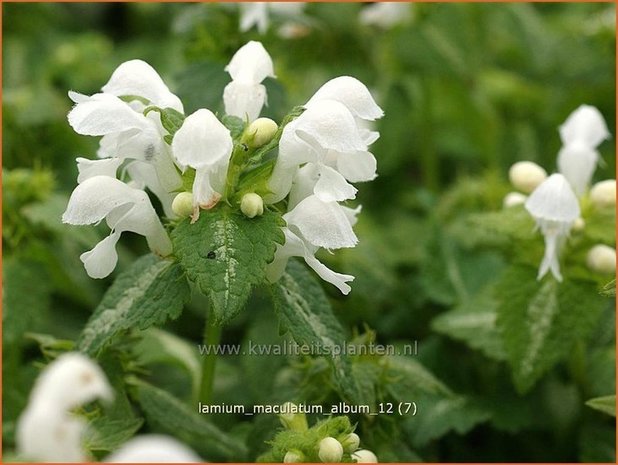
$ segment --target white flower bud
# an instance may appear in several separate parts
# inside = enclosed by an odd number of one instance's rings
[[[572,226],[572,230],[576,232],[580,232],[584,230],[585,226],[585,221],[583,218],[579,217],[574,221],[574,222]]]
[[[276,122],[269,118],[261,117],[251,123],[246,130],[248,144],[253,148],[259,148],[271,141],[278,129],[278,126]]]
[[[343,447],[346,452],[351,453],[357,450],[359,446],[360,442],[360,440],[359,436],[355,433],[350,433],[344,438],[342,442],[341,442]]]
[[[616,179],[609,179],[597,183],[590,189],[590,199],[595,206],[599,208],[611,207],[616,205]]]
[[[285,455],[283,461],[285,463],[300,463],[304,462],[305,457],[303,453],[296,449],[295,449],[288,451]]]
[[[172,210],[178,217],[184,218],[190,216],[193,212],[193,194],[189,192],[180,192],[174,199],[172,203]]]
[[[262,197],[257,194],[253,193],[248,193],[243,196],[241,202],[240,208],[243,214],[249,218],[252,218],[263,215],[264,209]]]
[[[594,272],[605,274],[611,274],[615,272],[616,268],[616,250],[613,248],[599,243],[590,249],[587,255],[587,266]]]
[[[524,204],[527,198],[527,196],[518,192],[510,192],[504,197],[503,202],[503,207],[508,208]]]
[[[321,461],[325,463],[333,463],[338,462],[342,459],[343,453],[343,447],[339,441],[332,437],[326,437],[320,441],[318,454]]]
[[[356,461],[356,463],[378,463],[378,459],[374,453],[370,451],[365,449],[361,449],[352,454],[352,459]]]
[[[517,189],[525,193],[530,193],[547,178],[547,172],[540,166],[534,162],[526,161],[514,163],[509,170],[509,179],[512,185]]]

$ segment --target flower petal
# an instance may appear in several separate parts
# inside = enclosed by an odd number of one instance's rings
[[[309,254],[304,257],[306,263],[319,275],[321,279],[334,285],[345,295],[349,294],[351,287],[346,283],[354,280],[354,276],[350,275],[342,274],[335,272],[327,267],[312,255]]]
[[[94,279],[101,279],[110,275],[117,265],[118,257],[115,247],[120,237],[121,232],[113,232],[109,236],[101,241],[91,250],[82,254],[79,259],[83,262],[87,275]]]
[[[297,232],[312,245],[329,249],[336,249],[346,247],[353,247],[357,244],[358,240],[352,229],[351,224],[341,206],[335,202],[323,202],[313,195],[303,200],[289,212],[283,216],[292,232]]]
[[[172,108],[182,113],[184,112],[182,103],[178,97],[172,93],[156,71],[147,63],[141,60],[135,59],[123,63],[116,68],[107,84],[102,87],[103,92],[109,94],[117,96],[137,96],[145,98],[154,104],[162,108]]]
[[[337,169],[349,182],[358,182],[371,181],[377,177],[376,168],[377,170],[377,162],[374,156],[371,152],[363,151],[356,151],[358,152],[346,153],[342,153],[337,156]]]
[[[246,84],[259,84],[267,77],[275,77],[274,72],[272,59],[261,43],[256,41],[250,41],[239,49],[234,55],[225,69],[230,75],[233,80]]]
[[[348,76],[340,76],[325,83],[312,97],[305,106],[309,109],[318,102],[325,100],[334,100],[344,104],[354,116],[367,120],[374,120],[382,117],[384,114],[383,110],[378,106],[365,85],[356,78]]]
[[[298,165],[287,163],[280,158],[278,158],[275,164],[271,177],[268,182],[268,187],[271,193],[264,196],[264,201],[269,204],[277,203],[284,198],[290,192],[295,174],[298,169]]]
[[[105,458],[104,462],[109,463],[202,463],[203,461],[194,451],[174,438],[167,436],[155,434],[137,436],[127,442],[114,452]]]
[[[570,183],[576,195],[580,196],[585,193],[591,181],[599,159],[600,159],[598,152],[580,141],[577,141],[563,147],[558,154],[557,163],[559,171]]]
[[[266,88],[260,84],[247,84],[237,81],[232,81],[225,87],[223,96],[226,114],[236,116],[244,120],[254,121],[259,115],[266,100]]]
[[[611,137],[605,121],[602,115],[597,108],[589,105],[582,105],[571,113],[565,122],[559,128],[561,139],[564,145],[568,145],[578,140],[594,150],[602,141]]]
[[[143,115],[132,110],[130,106],[116,97],[111,95],[103,94],[95,94],[87,100],[76,104],[68,115],[68,121],[72,128],[78,133],[84,135],[98,136],[125,131],[131,129],[144,129],[148,124],[146,119]]]
[[[564,223],[569,225],[580,216],[580,209],[578,200],[566,178],[562,174],[556,173],[550,176],[533,191],[526,201],[525,207],[532,216],[537,220]]]
[[[77,182],[80,183],[92,177],[100,175],[115,178],[118,167],[122,164],[123,160],[118,158],[111,158],[96,160],[92,160],[80,157],[76,159],[78,171],[78,175]]]
[[[233,144],[230,132],[216,117],[210,110],[201,109],[186,118],[180,129],[176,132],[172,144],[173,155],[180,164],[198,169],[218,164],[223,160],[228,160],[232,152]]]
[[[284,127],[279,144],[279,152],[277,162],[282,161],[286,166],[297,165],[311,161],[317,161],[318,155],[322,149],[318,147],[315,149],[310,145],[300,139],[296,135],[296,130],[299,125],[298,119],[289,123]],[[300,124],[304,122],[301,119]]]
[[[325,165],[320,165],[318,171],[319,176],[317,182],[314,187],[313,191],[318,198],[323,202],[342,201],[356,198],[357,189],[346,181],[346,179],[337,171]]]
[[[318,165],[314,163],[307,163],[296,172],[292,186],[289,193],[288,210],[292,209],[305,198],[313,194],[314,188],[319,179],[319,172]]]
[[[262,34],[266,33],[268,26],[268,4],[265,2],[247,2],[239,4],[240,10],[240,31],[245,32],[249,30],[254,26],[257,26],[258,32]]]
[[[156,169],[152,164],[140,161],[134,161],[127,165],[126,169],[132,181],[138,182],[140,189],[147,188],[157,196],[163,208],[165,215],[170,218],[176,217],[171,208],[172,201],[177,194],[172,189],[168,190],[163,186]]]

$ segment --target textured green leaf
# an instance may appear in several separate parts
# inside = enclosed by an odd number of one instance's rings
[[[177,131],[182,125],[184,121],[185,117],[183,114],[172,108],[166,108],[162,109],[156,106],[152,106],[145,109],[144,114],[146,114],[151,111],[157,111],[160,115],[161,123],[163,127],[169,134],[173,139],[173,137]]]
[[[609,396],[599,397],[591,399],[586,402],[586,405],[594,409],[615,417],[616,415],[616,395],[611,395]]]
[[[306,267],[297,260],[290,260],[286,270],[280,280],[271,287],[275,309],[282,329],[288,331],[297,344],[319,347],[325,354],[329,354],[328,359],[332,363],[334,380],[344,395],[352,401],[357,400],[360,394],[352,373],[351,364],[345,356],[339,355],[329,355],[342,348],[345,343],[345,335],[340,324],[334,315],[332,309],[323,289]]]
[[[244,130],[245,125],[244,121],[240,118],[236,116],[230,115],[224,115],[221,119],[222,124],[228,129],[229,129],[231,134],[232,138],[237,139],[241,135]]]
[[[246,455],[245,445],[218,428],[196,412],[195,408],[191,408],[167,392],[147,383],[138,382],[137,389],[138,400],[149,424],[156,429],[171,434],[192,446],[201,454],[203,459],[212,461],[221,459],[238,461],[242,461]]]
[[[602,288],[601,293],[603,295],[607,297],[615,297],[616,295],[616,280],[614,279],[608,283]]]
[[[97,451],[112,451],[131,438],[139,429],[143,423],[143,419],[135,418],[113,419],[104,416],[96,419],[89,423],[84,439],[84,444],[87,449],[92,452]]]
[[[397,399],[401,401],[411,401],[410,396],[421,394],[429,394],[447,396],[452,396],[454,395],[448,387],[419,362],[411,357],[401,356],[390,356],[385,359],[385,363],[387,367],[387,373],[389,382],[386,386],[390,393]]]
[[[575,341],[586,337],[594,327],[598,317],[606,302],[598,293],[594,285],[567,279],[560,284],[552,276],[546,276],[540,283],[536,279],[536,270],[528,267],[515,266],[505,272],[496,288],[496,297],[499,301],[497,322],[512,371],[515,386],[522,393],[530,389],[541,376],[556,363],[566,357]]]
[[[493,294],[493,288],[489,287],[480,292],[471,299],[452,310],[440,315],[432,321],[432,328],[438,332],[465,343],[470,347],[480,351],[488,357],[500,361],[506,358],[500,334],[496,325],[497,317],[497,301]]]
[[[264,281],[265,267],[273,259],[277,244],[283,244],[284,238],[281,228],[285,223],[279,214],[267,211],[262,216],[251,219],[222,205],[214,211],[202,211],[197,223],[191,224],[188,219],[180,223],[172,234],[175,252],[190,280],[194,281],[202,292],[210,296],[214,315],[217,322],[224,325],[241,311],[250,294],[252,287]]]
[[[89,320],[77,343],[80,350],[90,354],[96,354],[118,334],[131,328],[145,329],[153,325],[160,325],[170,318],[177,318],[182,311],[184,304],[189,298],[190,290],[181,268],[176,262],[164,260],[150,254],[140,258],[127,270],[118,276]]]

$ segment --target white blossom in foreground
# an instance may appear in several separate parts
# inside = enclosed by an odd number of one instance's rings
[[[103,278],[109,275],[116,266],[118,258],[115,248],[122,232],[129,231],[145,236],[151,250],[161,256],[168,256],[172,251],[172,244],[155,211],[146,193],[142,190],[131,187],[117,179],[105,176],[95,176],[87,179],[76,187],[71,196],[66,210],[63,215],[62,219],[64,223],[79,225],[95,224],[105,219],[111,230],[111,234],[100,242],[90,251],[85,253],[80,256],[89,276],[93,278]]]
[[[117,450],[105,458],[102,462],[109,463],[199,463],[204,461],[192,450],[172,437],[162,435],[157,435],[154,434],[135,437],[124,444]]]
[[[582,105],[571,114],[559,130],[563,146],[559,152],[557,161],[559,172],[563,174],[571,184],[578,197],[584,194],[590,183],[600,157],[596,149],[601,142],[611,136],[601,113],[594,107],[587,105]]]
[[[229,131],[216,117],[210,110],[200,109],[185,119],[180,129],[176,132],[172,144],[172,150],[175,160],[184,169],[190,167],[196,170],[195,179],[193,185],[194,220],[196,221],[200,208],[209,209],[215,206],[222,196],[224,190],[227,171],[233,147],[233,142]]]
[[[45,462],[82,462],[88,459],[82,445],[82,437],[86,427],[85,421],[72,415],[69,411],[74,408],[97,399],[112,400],[113,394],[110,386],[101,368],[82,354],[73,352],[62,355],[46,367],[37,380],[31,393],[28,405],[18,420],[16,431],[16,442],[18,453],[27,459]]]
[[[268,53],[260,42],[250,41],[236,52],[225,69],[230,74],[232,81],[225,87],[223,96],[226,114],[253,121],[258,117],[267,99],[266,89],[261,83],[266,77],[275,77],[272,60]]]
[[[411,7],[411,3],[405,2],[377,2],[363,7],[359,15],[360,24],[375,26],[385,29],[389,29],[397,25],[406,23],[412,18]]]
[[[545,253],[539,268],[538,279],[540,279],[550,270],[557,281],[562,281],[558,259],[559,251],[562,242],[569,232],[573,224],[581,214],[578,200],[569,183],[563,175],[557,173],[552,175],[534,190],[525,203],[525,207],[535,220],[545,239]]]
[[[616,250],[608,245],[598,244],[591,248],[587,254],[586,261],[588,268],[598,273],[605,274],[611,274],[616,272]]]

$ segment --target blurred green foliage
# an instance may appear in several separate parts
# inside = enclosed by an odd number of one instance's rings
[[[527,342],[514,340],[505,348],[498,333],[506,318],[525,326],[526,316],[496,303],[494,289],[507,269],[522,286],[505,292],[514,308],[518,298],[529,299],[543,245],[524,210],[501,211],[508,167],[517,160],[533,160],[552,172],[560,145],[557,127],[582,102],[596,106],[615,129],[615,6],[609,3],[530,3],[413,4],[413,21],[386,31],[358,24],[362,4],[311,3],[304,9],[299,37],[279,38],[277,17],[266,34],[238,32],[238,6],[229,4],[131,3],[4,3],[3,8],[3,354],[3,445],[13,449],[15,420],[25,404],[39,362],[76,340],[111,281],[88,280],[77,257],[103,237],[99,230],[61,225],[60,217],[76,181],[76,156],[95,157],[98,140],[74,134],[65,118],[71,106],[67,90],[95,94],[121,62],[137,57],[150,63],[184,102],[187,113],[204,106],[222,112],[222,92],[230,77],[223,71],[232,54],[248,40],[261,40],[273,58],[277,79],[266,81],[269,103],[263,114],[279,120],[294,106],[305,102],[324,81],[339,75],[354,75],[369,86],[386,113],[376,126],[382,136],[372,148],[378,159],[379,179],[358,189],[363,211],[357,229],[360,246],[322,259],[339,270],[356,276],[349,298],[325,287],[339,320],[362,342],[419,343],[419,356],[396,359],[355,357],[350,369],[367,384],[358,387],[365,399],[405,401],[412,396],[423,408],[418,416],[405,419],[351,416],[364,443],[383,461],[615,461],[615,426],[605,404],[590,401],[600,412],[586,406],[586,400],[615,394],[614,298],[595,295],[610,280],[583,270],[585,247],[602,240],[615,246],[615,216],[590,213],[590,231],[574,239],[574,254],[567,259],[576,295],[583,286],[593,294],[594,314],[562,319],[554,329],[562,331],[585,320],[586,329],[566,336],[532,379],[511,378],[511,368]],[[277,420],[266,416],[249,423],[234,417],[198,418],[188,407],[195,376],[188,357],[201,337],[205,303],[195,296],[180,318],[161,329],[132,334],[104,355],[106,374],[116,380],[122,401],[101,417],[87,443],[97,457],[137,431],[167,430],[198,448],[205,458],[254,459],[264,453],[277,428]],[[324,358],[228,357],[219,362],[214,396],[222,402],[338,401],[337,385]],[[225,329],[224,343],[281,342],[267,296],[256,291],[248,308]],[[595,181],[615,176],[615,141],[610,139],[599,148],[604,162],[595,175]],[[119,274],[146,250],[128,234],[120,249]],[[161,428],[171,411],[178,415],[177,428]],[[144,376],[148,382],[123,380],[133,374]],[[244,444],[233,455],[234,440]],[[566,302],[557,311],[570,311]]]

